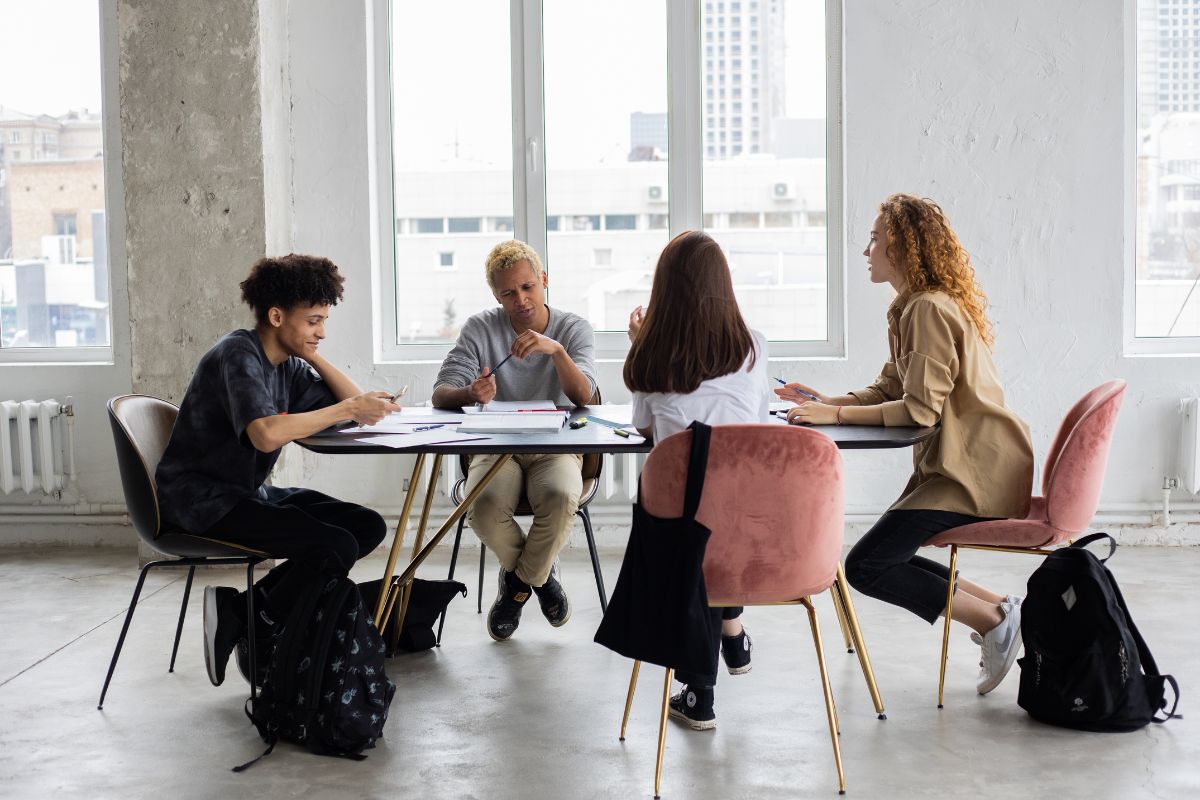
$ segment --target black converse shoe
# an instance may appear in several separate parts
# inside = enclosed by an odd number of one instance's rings
[[[751,658],[753,644],[744,627],[741,632],[734,636],[721,636],[721,652],[729,673],[733,675],[748,673],[752,669]]]
[[[499,572],[498,595],[488,614],[487,627],[489,635],[497,642],[509,639],[518,627],[523,606],[531,596],[531,587],[519,579],[515,573],[508,572],[501,567]]]
[[[207,586],[204,592],[204,619],[203,626],[205,663],[210,680],[216,687],[223,683],[228,660],[237,640],[245,635],[245,627],[236,611],[236,605],[239,601],[239,592],[235,589],[227,587]]]
[[[559,566],[556,560],[546,581],[542,586],[532,587],[538,598],[542,613],[552,626],[559,627],[563,625],[571,618],[571,608],[569,599],[559,579]]]
[[[680,721],[694,730],[710,730],[716,727],[715,714],[713,710],[714,696],[714,687],[694,687],[684,684],[679,694],[672,696],[669,702],[669,717]]]

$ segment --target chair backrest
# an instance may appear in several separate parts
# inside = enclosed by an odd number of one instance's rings
[[[118,463],[127,509],[136,531],[143,540],[152,543],[159,535],[161,524],[155,479],[157,467],[165,450],[179,409],[169,402],[145,395],[130,394],[109,399],[107,406],[116,449]]]
[[[1074,533],[1084,530],[1091,521],[1097,508],[1105,474],[1109,448],[1118,413],[1127,385],[1124,380],[1111,380],[1089,391],[1069,411],[1062,422],[1049,450],[1043,474],[1043,495],[1046,501],[1048,522],[1059,530]]]
[[[814,429],[759,424],[713,426],[704,491],[696,518],[711,531],[704,562],[704,573],[710,604],[748,605],[790,601],[825,590],[834,582],[842,548],[844,523],[842,458],[834,441]],[[647,513],[664,518],[681,517],[692,434],[690,430],[669,437],[655,446],[641,472],[640,501]]]

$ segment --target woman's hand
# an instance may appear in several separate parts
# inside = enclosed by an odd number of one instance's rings
[[[631,312],[629,317],[628,334],[630,341],[635,340],[644,322],[644,312],[643,307],[639,305]]]
[[[815,400],[824,404],[830,404],[830,398],[803,384],[797,383],[789,383],[773,390],[780,399],[799,404]]]
[[[794,408],[789,410],[787,420],[789,424],[799,424],[822,425],[838,424],[838,413],[839,407],[821,402],[811,401],[806,401]]]

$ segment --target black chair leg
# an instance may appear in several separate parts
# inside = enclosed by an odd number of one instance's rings
[[[187,608],[195,570],[194,566],[189,568],[184,590],[171,657],[169,668],[168,672],[173,673],[179,644]]]
[[[151,568],[171,562],[159,562],[148,562],[140,572],[139,579],[137,583],[112,657],[97,706],[97,710],[102,710],[104,700],[125,640],[128,629],[148,572]]]
[[[453,546],[447,580],[452,580],[454,576],[457,562],[465,520],[465,515],[459,519],[456,535]],[[440,615],[436,640],[436,645],[440,646],[446,611],[445,607]]]
[[[481,539],[480,544],[479,573],[478,578],[477,607],[477,613],[482,613],[482,597],[484,581],[484,575],[486,555],[486,546]]]
[[[607,611],[607,602],[605,586],[597,551],[589,513],[586,506],[577,510],[577,513],[582,519],[597,586],[602,613]]]
[[[247,562],[247,626],[249,679],[250,685],[250,699],[252,704],[256,697],[257,663],[256,640],[255,632],[257,625],[257,620],[254,607],[254,567],[256,563],[253,559]]]

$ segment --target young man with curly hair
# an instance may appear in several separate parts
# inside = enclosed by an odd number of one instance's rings
[[[485,276],[499,306],[468,318],[453,349],[447,354],[435,382],[432,404],[445,409],[493,401],[551,400],[559,405],[586,405],[595,391],[593,329],[587,321],[574,314],[549,307],[544,300],[548,279],[538,254],[524,242],[512,240],[497,244],[486,257]],[[510,638],[518,626],[523,606],[532,593],[537,595],[543,614],[555,628],[567,623],[572,611],[559,577],[557,556],[566,543],[582,490],[582,455],[517,454],[510,460],[474,503],[470,518],[471,527],[500,560],[499,593],[487,617],[487,631],[497,642]],[[471,458],[466,488],[471,492],[499,457],[482,455]],[[512,518],[522,493],[527,497],[535,515],[527,536]],[[514,356],[497,375],[491,372],[509,355]]]
[[[241,285],[242,298],[255,313],[256,327],[234,331],[221,338],[201,359],[187,389],[156,477],[164,524],[198,535],[244,546],[287,560],[256,583],[255,605],[261,619],[256,622],[265,633],[285,616],[304,588],[287,579],[292,564],[304,560],[346,572],[382,541],[386,529],[382,517],[372,510],[307,489],[263,485],[284,445],[343,421],[372,425],[399,408],[386,391],[367,392],[318,353],[331,307],[341,299],[344,279],[329,259],[295,254],[259,260]],[[239,665],[245,677],[246,605],[244,594],[232,588],[208,586],[204,594],[204,654],[210,681],[220,686],[231,651],[239,646]]]

